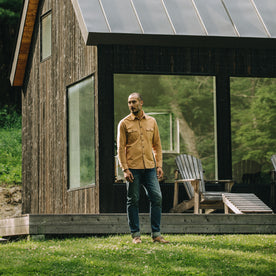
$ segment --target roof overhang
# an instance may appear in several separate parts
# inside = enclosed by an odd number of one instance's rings
[[[196,47],[227,48],[247,48],[276,49],[276,0],[241,0],[237,1],[229,0],[104,0],[71,0],[84,41],[88,45],[133,45],[156,46]],[[23,82],[38,8],[39,0],[25,0],[22,13],[20,27],[10,76],[11,86],[22,86]]]
[[[275,48],[276,44],[276,0],[241,0],[237,1],[229,0],[116,0],[71,0],[78,20],[85,43],[89,45],[109,44],[167,46],[194,47],[241,48]]]
[[[22,86],[24,80],[25,70],[29,54],[30,46],[37,13],[38,8],[39,0],[25,0],[22,11],[20,24],[14,56],[10,76],[10,81],[12,86]]]

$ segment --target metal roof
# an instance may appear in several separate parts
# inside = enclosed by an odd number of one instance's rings
[[[90,45],[105,44],[122,44],[165,45],[169,44],[176,45],[180,45],[210,42],[223,44],[222,38],[240,39],[241,43],[245,39],[265,39],[269,38],[274,41],[276,37],[276,0],[71,0],[81,27],[82,33],[86,43]],[[230,42],[226,39],[223,45],[227,45]]]

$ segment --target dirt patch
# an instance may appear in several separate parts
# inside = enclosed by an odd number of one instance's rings
[[[0,186],[0,219],[10,218],[15,217],[21,216],[22,210],[22,187],[17,185],[18,186]]]

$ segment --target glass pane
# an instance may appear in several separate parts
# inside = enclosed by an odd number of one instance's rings
[[[233,188],[235,192],[243,192],[254,193],[265,202],[269,205],[270,187],[270,172],[273,168],[270,159],[273,154],[275,154],[276,144],[275,133],[276,135],[276,114],[275,110],[276,94],[271,92],[276,90],[276,79],[246,78],[231,78],[231,109],[232,147],[233,177],[236,183]]]
[[[179,0],[165,0],[164,2],[165,4],[172,21],[175,28],[177,34],[192,35],[205,35],[204,29],[197,15],[194,7],[191,1],[192,0],[185,0],[187,1]]]
[[[98,0],[79,0],[78,3],[81,10],[84,21],[86,24],[89,33],[90,32],[109,32],[109,30],[100,5]]]
[[[163,164],[166,180],[166,182],[174,182],[175,158],[180,153],[190,154],[200,158],[204,167],[206,178],[211,179],[215,179],[215,159],[214,124],[214,110],[213,99],[214,95],[213,84],[213,77],[193,76],[177,76],[155,75],[130,75],[116,74],[114,77],[114,104],[115,116],[114,126],[115,136],[114,141],[116,140],[117,132],[117,127],[120,120],[129,114],[127,102],[128,96],[134,91],[141,93],[144,101],[143,109],[147,113],[156,118],[159,128],[163,152]],[[116,169],[119,174],[123,178],[120,167]]]
[[[51,14],[47,14],[49,15],[43,17],[42,20],[42,26],[41,33],[42,31],[41,48],[41,58],[42,60],[50,56],[51,56]]]
[[[151,107],[151,112],[145,112],[150,116],[151,116],[155,118],[159,127],[160,136],[162,144],[162,151],[164,152],[179,153],[179,121],[173,113],[168,110],[169,111],[160,111],[154,112],[153,111]]]
[[[234,28],[221,1],[222,0],[194,0],[195,3],[201,17],[204,23],[208,33],[208,35],[215,36],[236,36],[236,32],[235,34]]]
[[[69,145],[69,178],[70,188],[75,188],[84,186],[95,183],[95,145],[94,122],[94,78],[92,77],[72,86],[68,90],[68,99]]]
[[[224,2],[227,8],[234,23],[235,24],[240,35],[244,37],[267,37],[267,35],[258,17],[255,9],[252,4],[250,0],[237,1],[229,0],[224,0]]]
[[[130,2],[131,1],[125,0],[102,0],[102,4],[104,8],[112,32],[123,33],[141,33],[142,31],[140,27],[139,26],[138,21],[135,14]]]
[[[140,20],[145,33],[152,34],[173,34],[173,30],[161,1],[159,0],[133,0],[134,5],[138,14]]]
[[[258,10],[259,11],[264,22],[272,37],[276,37],[276,22],[275,18],[276,12],[276,1],[274,0],[254,0],[255,3]]]

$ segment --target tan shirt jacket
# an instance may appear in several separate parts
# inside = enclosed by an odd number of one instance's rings
[[[135,115],[131,113],[119,122],[118,128],[117,143],[118,157],[120,165],[123,170],[131,168],[132,169],[149,169],[155,167],[155,160],[156,162],[156,167],[162,167],[162,150],[158,127],[155,119],[149,116],[144,113],[140,121]]]

